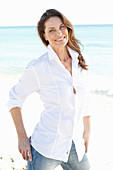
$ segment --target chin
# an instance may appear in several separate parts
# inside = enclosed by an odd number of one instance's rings
[[[57,48],[58,46],[61,47],[65,47],[66,46],[68,42],[66,41],[64,42],[57,43],[55,44]]]

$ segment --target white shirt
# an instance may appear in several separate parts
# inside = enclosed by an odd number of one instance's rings
[[[85,152],[84,142],[82,137],[83,133],[83,116],[89,116],[90,114],[88,111],[88,102],[87,71],[78,66],[78,53],[70,48],[68,47],[69,52],[72,58],[72,76],[70,73],[61,62],[56,54],[49,44],[48,48],[48,52],[41,56],[37,59],[29,63],[23,75],[17,84],[11,89],[10,94],[10,98],[8,103],[9,111],[14,107],[18,107],[22,108],[23,103],[28,95],[33,92],[37,91],[39,94],[41,99],[44,104],[44,109],[41,114],[40,120],[37,124],[31,137],[31,144],[38,152],[47,157],[67,162],[72,143],[72,139],[74,141],[79,160],[81,160]],[[76,94],[73,93],[73,87],[75,88]]]

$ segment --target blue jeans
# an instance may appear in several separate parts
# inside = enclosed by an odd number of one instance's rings
[[[89,170],[90,168],[89,162],[87,157],[85,153],[83,158],[79,163],[75,147],[75,145],[72,141],[72,145],[68,160],[67,162],[60,161],[58,160],[52,159],[45,157],[38,152],[31,146],[32,158],[33,159],[31,163],[28,158],[27,170],[54,170],[57,166],[61,165],[61,167],[65,170]]]

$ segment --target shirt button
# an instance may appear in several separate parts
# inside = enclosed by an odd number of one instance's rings
[[[68,150],[66,153],[67,154],[69,154]]]

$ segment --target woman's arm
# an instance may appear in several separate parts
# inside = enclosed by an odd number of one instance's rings
[[[28,156],[29,156],[29,160],[32,161],[31,149],[30,145],[30,141],[28,137],[27,136],[24,126],[22,118],[21,109],[18,107],[16,107],[10,110],[11,114],[12,117],[16,128],[18,139],[18,148],[20,153],[22,154],[23,158],[23,159],[28,160]]]
[[[23,157],[23,158],[27,160],[29,155],[30,162],[31,161],[32,161],[30,145],[30,141],[28,137],[27,136],[24,126],[22,118],[21,109],[25,100],[29,94],[33,93],[34,92],[38,92],[40,89],[40,85],[38,79],[38,71],[36,71],[34,66],[32,64],[28,64],[23,74],[17,84],[12,87],[9,94],[9,100],[7,104],[8,108],[8,109],[11,113],[16,129],[18,138],[18,148]]]
[[[88,150],[89,140],[90,136],[91,126],[90,116],[85,116],[84,118],[83,116],[84,129],[83,136],[85,147],[85,151],[87,154]]]

